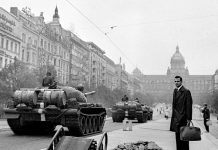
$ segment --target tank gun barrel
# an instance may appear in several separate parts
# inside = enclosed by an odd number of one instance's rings
[[[90,92],[83,93],[86,95],[84,96],[95,94],[97,92],[95,91],[92,91]]]

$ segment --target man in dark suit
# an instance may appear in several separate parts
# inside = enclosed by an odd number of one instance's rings
[[[204,125],[207,132],[209,132],[209,126],[207,125],[207,121],[211,120],[210,119],[210,112],[208,108],[207,109],[207,105],[205,102],[204,107],[202,111],[204,120]]]
[[[182,77],[176,75],[174,80],[176,88],[174,90],[173,96],[172,111],[172,115],[170,127],[170,131],[171,131],[175,132],[176,138],[176,144],[177,150],[189,150],[189,142],[187,141],[181,141],[180,138],[180,127],[182,126],[186,126],[192,119],[192,103],[193,103],[192,99],[191,92],[182,85]]]
[[[54,81],[53,77],[52,77],[50,72],[47,72],[46,77],[43,78],[42,86],[45,87],[50,87],[52,85]]]

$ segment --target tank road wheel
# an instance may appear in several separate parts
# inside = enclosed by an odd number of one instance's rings
[[[20,135],[24,134],[25,130],[24,129],[22,118],[23,117],[20,117],[16,119],[7,119],[8,124],[13,132],[14,132],[14,134]]]
[[[95,131],[100,131],[100,123],[99,118],[101,118],[97,116],[96,118],[96,122],[95,125],[96,123],[96,128],[97,130]]]
[[[94,132],[93,131],[92,118],[93,117],[88,117],[88,125],[90,133]]]
[[[82,134],[85,134],[86,128],[86,121],[84,116],[83,115],[80,119],[80,123],[81,129]]]
[[[102,116],[99,117],[100,127],[100,132],[102,132],[103,128],[104,121],[104,117]]]
[[[122,122],[123,121],[125,117],[120,114],[117,114],[117,122]]]
[[[94,121],[95,117],[91,117],[91,124],[92,132],[95,133],[96,132],[95,127],[95,119]]]
[[[146,114],[142,113],[144,114],[139,115],[137,118],[139,123],[145,123],[147,121],[147,117]]]
[[[85,133],[88,134],[90,133],[89,124],[89,120],[86,116],[85,121],[85,131],[86,129]]]
[[[93,122],[94,132],[97,132],[98,130],[98,126],[97,128],[98,124],[97,121],[97,117],[93,117]]]
[[[151,118],[149,119],[153,120],[153,114],[151,114]]]
[[[113,122],[118,122],[117,115],[116,113],[112,113],[112,118]]]

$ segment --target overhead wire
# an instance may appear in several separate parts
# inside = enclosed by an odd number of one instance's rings
[[[104,34],[114,47],[118,49],[123,56],[129,61],[132,66],[133,64],[133,67],[137,67],[136,66],[129,58],[129,56],[128,58],[126,54],[125,56],[125,54],[119,46],[110,38],[106,32],[105,32],[97,25],[92,21],[85,15],[75,6],[68,0],[64,0],[67,2],[80,14],[85,18],[89,21],[87,22],[90,22],[93,26],[97,28],[97,30],[98,30],[103,34]]]
[[[194,17],[196,16],[190,17],[188,17],[176,19],[170,19],[162,20],[146,21],[140,21],[136,23],[126,24],[119,24],[121,25],[117,24],[116,27],[119,28],[128,27],[137,26],[149,24],[155,24],[169,22],[176,22],[188,20],[193,20],[191,21],[196,20],[207,19],[211,17],[218,17],[218,15],[213,15],[213,14],[211,15],[202,16]],[[100,28],[108,28],[108,26],[97,26]]]

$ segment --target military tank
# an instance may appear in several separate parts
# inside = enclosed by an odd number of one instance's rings
[[[148,113],[147,121],[148,120],[152,120],[153,118],[153,110],[150,106],[146,105],[144,105],[142,104],[143,109],[146,109]]]
[[[119,102],[118,102],[113,106],[111,112],[112,110],[112,118],[113,122],[121,122],[125,119],[123,118],[131,119],[129,120],[137,119],[139,123],[143,123],[147,121],[148,113],[147,109],[144,109],[141,104],[137,103],[139,102],[131,101],[121,101]]]
[[[92,103],[88,103],[86,97],[87,95],[95,93],[93,90],[93,92],[83,93],[71,87],[60,87],[57,89],[49,89],[45,88],[37,89],[24,89],[16,90],[13,97],[8,103],[6,108],[4,108],[5,117],[12,131],[16,134],[26,134],[51,133],[57,125],[61,125],[68,128],[71,135],[82,136],[102,132],[105,120],[106,114],[106,109],[100,104]]]

